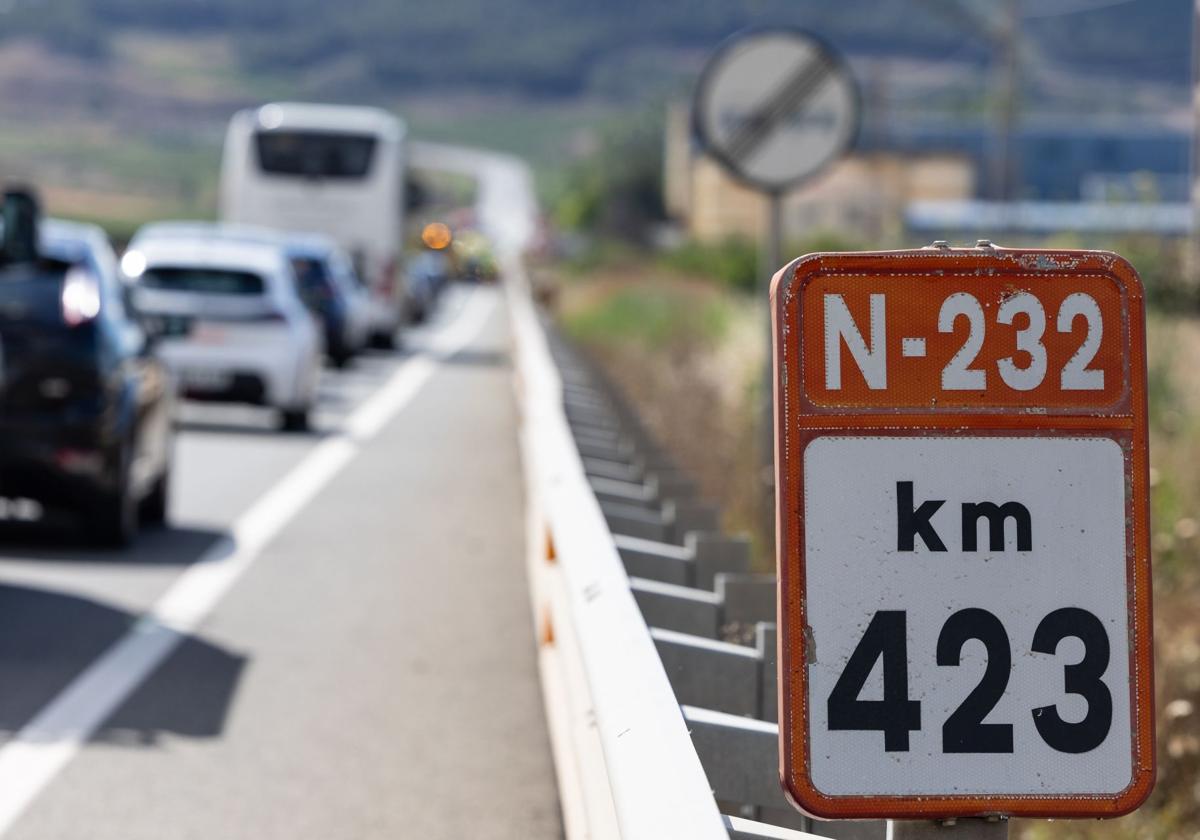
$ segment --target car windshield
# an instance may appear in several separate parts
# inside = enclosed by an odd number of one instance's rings
[[[260,169],[266,174],[323,178],[361,178],[367,175],[370,168],[377,139],[372,136],[329,132],[276,131],[259,132],[255,138]]]
[[[145,287],[164,290],[205,294],[249,296],[262,295],[266,284],[260,275],[244,271],[212,268],[168,267],[163,266],[147,269],[140,280]]]

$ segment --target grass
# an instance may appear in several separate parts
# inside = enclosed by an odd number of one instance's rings
[[[697,477],[706,497],[722,506],[726,527],[735,531],[755,531],[758,513],[755,473],[742,467],[757,456],[753,407],[765,345],[762,336],[765,325],[752,300],[706,278],[657,265],[649,265],[617,250],[596,261],[595,256],[575,265],[559,293],[561,323],[566,332],[598,358],[618,386],[631,396],[648,426]],[[759,552],[759,569],[771,563],[765,552]]]
[[[233,100],[269,100],[294,97],[302,85],[303,78],[299,74],[288,77],[249,73],[242,69],[231,38],[219,34],[176,36],[149,30],[125,30],[113,38],[113,57],[136,79],[149,80],[175,98],[201,102],[229,102]]]
[[[51,213],[100,223],[118,237],[147,221],[167,217],[210,217],[215,214],[219,148],[190,143],[151,142],[141,138],[123,138],[105,130],[49,133],[6,124],[0,130],[0,161],[22,161],[21,169],[34,172]]]
[[[686,291],[677,286],[622,288],[607,297],[595,307],[578,313],[566,322],[568,332],[581,342],[607,341],[636,343],[652,351],[660,351],[681,343],[706,345],[719,343],[728,331],[731,315],[730,306],[719,298],[697,301]]]

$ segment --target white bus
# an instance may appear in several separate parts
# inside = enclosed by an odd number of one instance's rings
[[[408,159],[406,126],[400,119],[378,108],[290,103],[274,103],[236,113],[228,128],[223,155],[220,191],[220,214],[224,221],[330,236],[349,252],[371,299],[371,335],[376,344],[390,346],[404,314],[405,294],[401,261],[404,238],[405,185]]]

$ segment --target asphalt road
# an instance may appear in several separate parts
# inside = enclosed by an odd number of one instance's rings
[[[185,406],[176,454],[170,529],[146,533],[125,553],[91,551],[57,532],[0,528],[0,835],[13,838],[508,838],[558,838],[562,830],[541,703],[523,562],[522,489],[503,303],[495,287],[453,288],[429,326],[409,333],[404,353],[365,357],[346,373],[326,371],[314,433],[288,436],[273,431],[271,415],[251,409]]]

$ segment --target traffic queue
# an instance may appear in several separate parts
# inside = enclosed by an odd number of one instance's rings
[[[34,191],[8,189],[0,206],[0,476],[1,519],[36,520],[64,513],[90,544],[121,548],[134,538],[140,526],[164,524],[169,508],[174,422],[179,400],[255,405],[273,411],[280,431],[302,432],[310,429],[324,363],[342,369],[369,348],[396,348],[403,323],[427,318],[450,277],[449,231],[439,224],[402,268],[403,217],[397,212],[388,217],[398,228],[365,244],[338,226],[372,200],[370,189],[354,190],[352,182],[370,180],[383,137],[366,133],[373,119],[398,138],[397,120],[374,110],[312,106],[266,106],[249,117],[238,115],[233,126],[257,163],[280,168],[269,188],[305,192],[307,216],[291,218],[292,229],[269,224],[274,198],[241,194],[241,210],[224,204],[223,215],[238,221],[151,223],[136,231],[120,258],[100,226],[43,217]],[[330,123],[350,125],[341,148]],[[256,204],[261,210],[248,222],[245,204]],[[230,180],[228,146],[222,183]],[[300,117],[325,123],[298,126]],[[246,155],[237,155],[237,166],[248,166]]]

